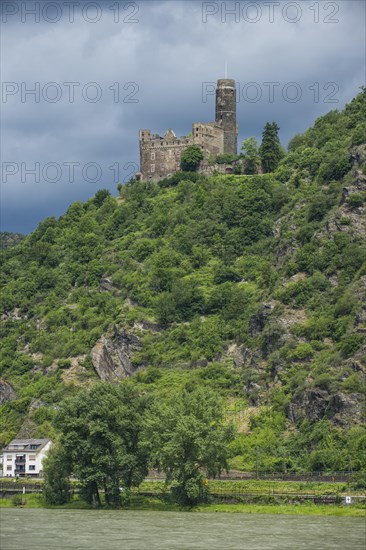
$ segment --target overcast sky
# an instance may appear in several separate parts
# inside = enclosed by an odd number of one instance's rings
[[[365,84],[365,2],[351,0],[323,1],[189,2],[185,1],[93,2],[58,2],[2,2],[2,147],[2,231],[30,232],[44,217],[61,215],[73,201],[88,199],[97,189],[108,188],[115,195],[118,181],[127,181],[139,164],[138,130],[144,127],[162,135],[171,126],[178,136],[190,132],[192,121],[214,121],[214,99],[212,83],[225,76],[225,62],[228,67],[228,77],[236,79],[238,88],[239,143],[249,135],[259,138],[267,120],[279,123],[281,141],[285,146],[294,134],[304,132],[317,117],[335,108],[342,109],[358,92],[360,86]]]

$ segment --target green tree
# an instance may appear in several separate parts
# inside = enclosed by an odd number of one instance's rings
[[[120,484],[122,483],[128,492],[132,486],[138,486],[146,476],[148,457],[146,448],[141,437],[143,426],[143,420],[147,405],[146,398],[140,396],[129,383],[121,385],[101,384],[95,386],[89,391],[83,390],[75,396],[64,401],[61,406],[56,419],[56,425],[62,432],[60,443],[63,449],[64,459],[75,476],[81,481],[83,498],[95,506],[101,506],[99,490],[104,490],[106,505],[121,506]],[[53,484],[52,469],[50,477]]]
[[[278,135],[279,127],[275,122],[271,123],[266,123],[264,130],[262,134],[262,142],[259,151],[260,156],[263,170],[266,173],[273,172],[277,167],[280,161],[284,155],[280,142]]]
[[[51,448],[45,461],[44,462],[44,471],[43,492],[45,499],[48,504],[61,505],[70,501],[71,495],[71,486],[69,477],[71,472],[71,464],[61,444],[57,444]]]
[[[258,173],[259,168],[260,164],[260,159],[258,145],[257,141],[255,137],[250,137],[242,142],[242,148],[241,146],[242,156],[245,161],[245,168],[244,173],[249,175]]]
[[[219,164],[232,164],[236,159],[237,161],[238,156],[236,155],[224,153],[225,154],[221,154],[216,157],[216,163]]]
[[[201,148],[195,145],[189,145],[183,152],[181,156],[181,169],[185,172],[195,172],[197,169],[201,161],[204,157]]]
[[[191,391],[186,389],[173,397],[167,405],[157,405],[150,419],[148,427],[148,436],[152,446],[153,466],[163,469],[166,475],[167,482],[176,481],[176,485],[173,494],[177,502],[189,505],[193,505],[204,499],[205,491],[204,474],[214,477],[218,475],[223,468],[227,468],[227,445],[233,439],[234,431],[232,425],[225,425],[223,421],[223,409],[222,404],[217,394],[205,388],[199,387]]]
[[[98,190],[95,195],[93,200],[98,209],[104,202],[107,198],[111,196],[110,191],[106,189],[100,189],[102,190]]]

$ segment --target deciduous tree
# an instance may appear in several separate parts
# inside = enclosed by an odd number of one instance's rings
[[[186,389],[172,398],[168,404],[156,406],[154,414],[150,419],[147,431],[152,447],[154,465],[164,470],[168,482],[174,480],[176,484],[173,494],[176,500],[181,504],[192,505],[204,499],[205,492],[204,475],[217,476],[221,470],[227,467],[227,445],[233,438],[233,426],[224,423],[223,408],[218,395],[206,388],[199,387],[190,391]]]

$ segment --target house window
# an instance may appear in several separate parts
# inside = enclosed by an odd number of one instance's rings
[[[155,164],[151,164],[150,170],[152,173],[155,172]]]
[[[36,460],[36,455],[29,455],[29,460],[32,461]]]
[[[12,460],[12,456],[10,455],[8,456],[7,457],[7,461],[11,461]]]
[[[36,450],[39,446],[40,445],[31,444],[30,447],[31,450]]]
[[[7,466],[7,471],[11,471],[12,470],[12,466],[10,465]]]
[[[152,152],[151,155],[151,160],[155,160],[155,152]]]
[[[35,465],[29,465],[29,471],[35,471]]]

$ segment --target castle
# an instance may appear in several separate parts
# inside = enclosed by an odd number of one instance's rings
[[[181,153],[190,145],[195,145],[201,148],[204,156],[203,165],[209,158],[224,154],[237,154],[237,141],[238,129],[236,119],[236,88],[234,80],[225,78],[217,80],[216,97],[216,111],[215,122],[205,123],[196,122],[192,124],[192,134],[177,138],[172,129],[168,129],[163,138],[157,134],[151,134],[150,130],[140,130],[139,134],[140,156],[140,172],[136,175],[137,179],[157,181],[180,171]]]

